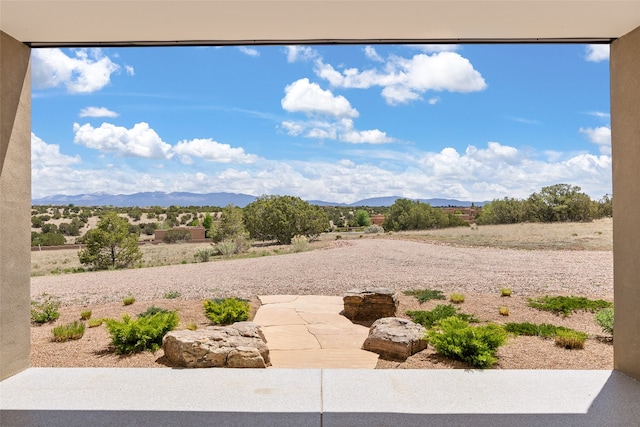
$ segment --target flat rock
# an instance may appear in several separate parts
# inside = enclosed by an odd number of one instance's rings
[[[211,326],[194,331],[186,330],[172,331],[166,334],[163,340],[163,348],[165,356],[172,366],[192,368],[221,367],[244,368],[265,368],[270,365],[269,350],[263,335],[258,325],[252,322],[238,322],[229,326]]]
[[[394,290],[385,288],[373,288],[369,289],[352,289],[346,292],[343,298],[345,317],[353,321],[373,321],[382,318],[395,316],[398,303]]]
[[[369,335],[365,341],[362,348],[368,351],[374,352],[386,359],[404,361],[410,356],[420,351],[424,350],[427,346],[427,342],[424,337],[426,331],[424,327],[407,319],[392,317],[379,319],[372,324],[369,331]]]

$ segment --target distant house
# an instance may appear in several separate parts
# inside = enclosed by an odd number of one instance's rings
[[[186,230],[190,233],[191,237],[190,241],[195,242],[204,241],[208,240],[205,235],[206,229],[201,226],[194,227],[175,227],[170,230]],[[156,229],[154,233],[154,241],[158,242],[162,242],[167,234],[169,230],[165,229]]]

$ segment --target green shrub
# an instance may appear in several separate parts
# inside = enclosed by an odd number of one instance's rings
[[[250,308],[248,301],[234,298],[226,298],[224,299],[217,299],[207,300],[203,303],[206,317],[214,324],[227,325],[235,322],[244,321],[249,318]]]
[[[225,241],[218,242],[215,246],[216,250],[225,258],[230,258],[234,254],[235,254],[237,250],[237,246],[235,241],[229,240],[223,240]]]
[[[76,340],[81,339],[83,335],[85,330],[85,326],[84,322],[73,321],[75,322],[55,327],[52,330],[53,337],[53,341],[58,342],[64,342],[70,340]]]
[[[501,306],[500,308],[499,306],[499,314],[503,316],[509,316],[509,308],[505,306]]]
[[[421,310],[417,311],[407,311],[406,314],[416,323],[420,324],[428,329],[441,320],[448,318],[453,316],[465,321],[473,323],[478,322],[478,320],[475,316],[463,313],[459,313],[455,307],[449,304],[446,305],[440,304],[430,311],[425,311]]]
[[[184,229],[169,229],[163,239],[163,243],[169,243],[188,242],[191,238],[191,231]]]
[[[499,325],[491,324],[475,327],[471,326],[465,321],[455,317],[449,317],[437,323],[427,334],[427,339],[439,354],[466,362],[477,368],[488,368],[497,362],[495,354],[499,346],[505,343],[507,335],[504,329]]]
[[[197,330],[197,325],[195,323],[191,322],[186,325],[186,329],[193,331]]]
[[[544,323],[542,324],[535,324],[527,322],[521,323],[510,323],[512,322],[504,324],[504,330],[517,336],[521,335],[526,336],[537,336],[545,338],[550,338],[556,336],[559,331],[571,330],[568,328]]]
[[[103,323],[103,319],[96,319],[92,318],[90,319],[89,319],[87,324],[89,328],[98,327],[102,325]]]
[[[559,315],[561,312],[564,317],[568,316],[572,313],[580,310],[593,312],[605,308],[611,307],[612,303],[602,300],[591,300],[584,297],[568,296],[545,296],[534,299],[529,299],[529,306],[540,310],[552,312]]]
[[[59,310],[60,303],[55,296],[44,294],[42,296],[42,300],[38,301],[31,301],[31,323],[42,324],[49,322],[52,322],[58,319],[60,315]]]
[[[411,290],[403,291],[404,295],[412,296],[416,297],[420,303],[423,303],[430,300],[445,300],[446,298],[441,290],[437,290],[425,289],[423,290]]]
[[[291,243],[292,251],[296,253],[306,251],[309,249],[309,245],[308,240],[305,236],[301,236],[299,235],[292,238]]]
[[[81,310],[80,316],[81,320],[88,320],[91,318],[92,312],[91,310],[83,310],[82,312]]]
[[[147,316],[140,317],[134,320],[127,314],[122,315],[122,321],[118,321],[113,319],[105,319],[106,326],[111,336],[111,340],[117,354],[127,354],[144,351],[155,351],[161,346],[164,335],[175,328],[180,321],[176,312],[171,311],[169,312],[162,312]]]
[[[568,349],[584,349],[584,344],[587,338],[588,337],[586,333],[581,332],[573,330],[559,330],[555,337],[555,343],[559,346]]]
[[[449,298],[452,303],[456,304],[460,304],[464,302],[465,301],[465,297],[463,294],[457,293],[452,293]]]
[[[201,262],[207,262],[209,261],[211,256],[215,255],[216,251],[211,248],[207,248],[209,249],[201,249],[195,252],[194,257],[198,259]]]
[[[595,318],[596,322],[603,330],[606,333],[613,335],[614,327],[614,307],[610,307],[601,310],[596,313]]]
[[[159,313],[168,313],[171,311],[170,310],[154,306],[149,306],[146,311],[138,314],[137,317],[139,318],[152,316]]]
[[[501,296],[504,297],[510,297],[512,293],[511,289],[509,288],[502,288],[501,291]]]
[[[384,228],[381,226],[374,224],[372,224],[364,229],[364,233],[369,234],[373,234],[384,233]]]
[[[181,293],[178,291],[169,291],[164,294],[164,298],[167,299],[174,299],[180,297]]]
[[[135,302],[135,298],[132,296],[128,296],[123,299],[123,305],[128,306],[126,305],[131,305]]]
[[[339,234],[338,233],[335,237],[335,240],[339,240],[343,238],[343,236]]]

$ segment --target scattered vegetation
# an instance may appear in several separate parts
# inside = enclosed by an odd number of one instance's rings
[[[439,290],[424,289],[422,290],[411,290],[403,291],[404,295],[413,296],[417,298],[420,303],[423,303],[430,300],[445,300],[446,298],[443,292]]]
[[[427,339],[439,354],[466,362],[477,368],[489,368],[498,361],[495,355],[498,348],[506,342],[507,334],[501,326],[494,324],[479,326],[471,326],[463,320],[456,317],[449,317],[438,322],[432,329],[427,332]]]
[[[237,247],[236,243],[232,240],[225,240],[220,242],[216,243],[215,248],[224,258],[229,258],[237,252]]]
[[[123,305],[128,306],[128,305],[132,305],[135,301],[135,297],[131,296],[128,296],[128,297],[123,298]]]
[[[91,318],[92,312],[91,310],[83,310],[82,312],[81,310],[80,316],[81,320],[88,320]]]
[[[566,349],[584,349],[584,344],[587,338],[587,334],[585,333],[573,330],[560,330],[556,332],[555,340],[555,344]]]
[[[605,333],[613,335],[614,329],[614,310],[614,307],[604,308],[596,313],[595,318],[596,323],[600,326]]]
[[[449,298],[450,301],[455,304],[460,304],[464,302],[465,301],[465,297],[463,294],[457,293],[452,293]]]
[[[217,223],[213,221],[207,232],[216,246],[217,251],[226,257],[236,254],[247,252],[251,246],[251,240],[243,219],[243,209],[229,205],[222,209],[220,221]]]
[[[250,310],[250,306],[247,300],[238,299],[231,297],[233,298],[215,299],[207,300],[203,302],[206,317],[214,324],[221,325],[226,325],[241,321],[245,321],[249,318]]]
[[[70,340],[76,340],[81,339],[85,331],[85,322],[74,321],[74,322],[67,324],[55,327],[52,330],[53,337],[53,341],[58,342],[64,342]]]
[[[601,309],[611,307],[612,303],[602,300],[591,300],[585,297],[569,296],[543,296],[535,299],[529,299],[529,306],[540,310],[552,312],[556,314],[562,314],[565,318],[574,312],[581,311],[587,311],[594,312]]]
[[[180,297],[181,293],[178,291],[169,291],[164,294],[164,298],[167,299],[175,299],[179,297]]]
[[[31,300],[31,322],[37,324],[42,324],[55,321],[60,317],[59,309],[60,303],[56,297],[47,294],[43,294],[40,300]]]
[[[406,314],[416,323],[420,324],[428,329],[433,327],[438,322],[449,317],[456,317],[467,322],[473,323],[477,323],[478,319],[473,315],[459,312],[457,308],[449,304],[446,305],[440,304],[433,309],[429,311],[417,310],[419,311],[407,311]]]
[[[113,319],[105,319],[106,325],[111,337],[111,341],[117,354],[127,354],[145,351],[155,351],[161,346],[164,335],[175,328],[179,322],[179,318],[176,312],[171,311],[167,312],[159,312],[155,314],[139,317],[134,320],[127,314],[122,315],[122,321],[118,321]]]
[[[212,248],[208,248],[206,249],[199,249],[199,250],[195,252],[194,257],[200,262],[208,262],[212,256],[216,254],[216,250]]]
[[[137,315],[137,318],[147,317],[155,315],[159,313],[168,313],[171,311],[170,310],[154,306],[149,306],[146,311],[142,312]]]
[[[364,229],[364,233],[369,234],[377,234],[384,233],[385,231],[383,227],[376,224],[372,224]]]
[[[510,297],[512,294],[512,292],[510,288],[502,288],[501,291],[501,296],[504,297]]]
[[[163,242],[169,244],[174,243],[187,242],[191,240],[191,232],[186,229],[181,229],[173,228],[168,230],[163,238]]]

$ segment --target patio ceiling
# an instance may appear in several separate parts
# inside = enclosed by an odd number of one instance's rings
[[[506,1],[468,0],[391,0],[381,1],[359,0],[302,0],[292,1],[260,0],[53,0],[0,0],[0,26],[2,31],[19,40],[35,46],[222,44],[377,42],[532,42],[609,42],[640,26],[640,0],[510,0]]]

